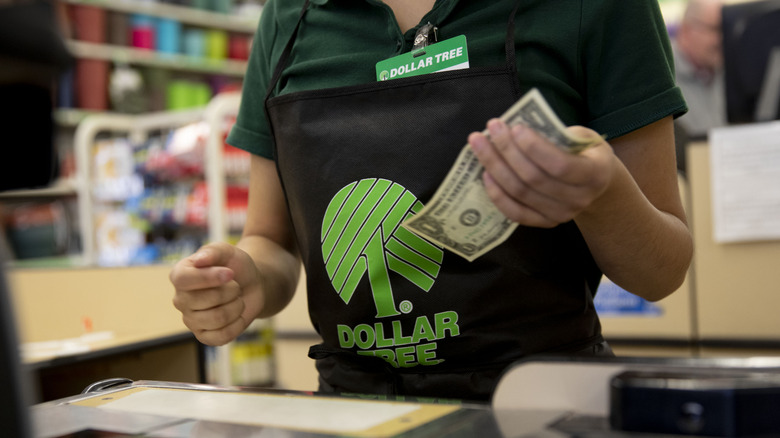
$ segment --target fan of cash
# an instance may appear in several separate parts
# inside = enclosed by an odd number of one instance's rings
[[[402,223],[404,227],[427,240],[442,246],[470,261],[474,260],[506,240],[518,225],[504,216],[489,199],[484,186],[482,176],[484,169],[468,144],[463,148],[448,174],[431,199],[420,211]],[[601,141],[601,138],[580,138],[572,136],[538,90],[534,88],[528,92],[500,117],[509,126],[523,124],[531,128],[561,148],[571,153],[577,153]]]

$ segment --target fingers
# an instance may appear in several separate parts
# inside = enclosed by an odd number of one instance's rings
[[[504,215],[522,224],[543,227],[555,226],[561,220],[561,205],[557,199],[566,188],[564,184],[552,178],[541,168],[516,144],[515,133],[503,122],[495,118],[488,123],[489,138],[480,133],[474,133],[469,138],[469,142],[486,170],[484,180],[486,190],[489,197]],[[524,141],[540,141],[540,139],[531,138]]]
[[[505,191],[499,185],[487,171],[483,175],[486,192],[493,203],[505,216],[513,221],[524,225],[545,228],[553,227],[560,223],[548,217],[541,211],[530,204],[511,196]]]
[[[176,308],[182,312],[190,312],[211,309],[225,304],[235,300],[240,296],[240,290],[236,282],[232,282],[220,287],[201,289],[188,290],[180,289],[176,291],[173,304]]]
[[[182,313],[182,320],[201,342],[208,345],[222,345],[236,338],[257,315],[262,306],[262,293],[249,294],[248,290],[257,290],[257,285],[251,286],[249,279],[256,278],[256,269],[248,254],[226,243],[215,243],[204,246],[192,255],[178,262],[169,274],[170,280],[176,289],[172,305]],[[239,280],[245,276],[244,283]]]
[[[232,324],[237,320],[241,319],[241,316],[244,310],[244,302],[240,297],[236,297],[235,299],[217,306],[201,310],[194,310],[183,312],[183,320],[186,326],[194,331],[210,331],[222,329]]]
[[[550,228],[569,221],[582,209],[584,198],[577,198],[571,202],[567,202],[540,195],[534,192],[528,192],[524,195],[516,191],[508,192],[491,177],[489,173],[484,173],[484,182],[487,194],[496,207],[509,219],[522,225],[545,228]]]
[[[216,346],[224,345],[235,339],[248,327],[248,323],[243,319],[237,319],[226,326],[216,330],[190,329],[199,341],[205,345]]]
[[[584,153],[573,155],[553,145],[530,128],[520,125],[509,128],[502,120],[494,119],[487,123],[489,138],[480,132],[469,135],[469,142],[476,155],[485,168],[484,181],[487,194],[501,212],[509,218],[521,224],[542,227],[551,227],[570,220],[593,200],[593,194],[598,192],[598,187],[603,186],[604,175],[599,176],[600,168],[606,161],[600,159],[601,152],[594,154],[597,159]],[[578,136],[598,135],[585,128],[570,128]]]
[[[224,242],[215,242],[202,247],[188,258],[195,267],[218,266],[227,266],[234,255],[235,251],[235,247]]]
[[[182,320],[187,328],[191,330],[202,343],[209,345],[222,345],[236,338],[248,326],[247,319],[243,316],[246,308],[240,287],[234,280],[215,288],[192,290],[177,290],[172,303],[182,314]]]
[[[201,268],[194,267],[187,258],[177,264],[171,271],[168,278],[177,290],[197,290],[217,287],[224,284],[233,279],[234,273],[230,268],[218,266]]]

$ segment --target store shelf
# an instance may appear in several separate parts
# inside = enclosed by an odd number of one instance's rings
[[[255,32],[259,21],[259,15],[253,15],[241,16],[196,9],[189,7],[166,4],[154,1],[126,0],[121,1],[113,0],[61,0],[65,3],[76,5],[85,5],[98,7],[119,12],[145,14],[165,18],[175,19],[183,23],[211,28],[217,28],[229,31],[251,33]]]
[[[61,180],[48,187],[42,188],[7,191],[0,193],[0,199],[27,198],[59,197],[62,196],[75,195],[77,192],[76,182],[72,180]]]
[[[79,223],[84,260],[91,265],[96,264],[97,259],[95,231],[96,227],[94,215],[96,201],[93,197],[94,179],[92,161],[92,149],[96,135],[102,132],[121,133],[129,138],[144,138],[148,132],[165,128],[173,128],[200,121],[206,121],[211,127],[205,151],[205,180],[207,184],[209,204],[213,207],[208,209],[208,241],[223,241],[227,240],[226,195],[226,180],[224,172],[223,141],[224,132],[221,128],[226,116],[236,116],[240,102],[240,92],[232,92],[219,94],[205,107],[183,111],[148,113],[141,115],[97,114],[88,116],[77,126],[75,134],[75,151],[78,171],[77,191],[78,195]],[[219,209],[212,206],[224,206]]]
[[[96,114],[99,112],[97,111],[86,110],[70,108],[60,108],[53,111],[53,118],[57,125],[63,127],[75,127],[85,118],[90,115]]]
[[[247,61],[224,59],[219,60],[185,55],[162,53],[149,50],[129,47],[70,40],[65,43],[75,57],[102,60],[176,70],[230,76],[243,77],[247,66]]]
[[[89,267],[85,259],[80,255],[66,255],[68,256],[50,257],[18,260],[14,260],[7,263],[7,267],[17,270],[20,269],[47,269],[80,268]]]

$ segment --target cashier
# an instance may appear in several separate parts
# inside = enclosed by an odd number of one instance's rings
[[[502,371],[514,361],[532,355],[611,355],[592,302],[602,274],[635,294],[654,302],[670,294],[682,283],[692,255],[692,242],[678,193],[672,120],[687,110],[674,79],[669,41],[656,0],[494,0],[365,0],[270,0],[265,6],[248,65],[239,115],[227,142],[252,153],[248,218],[238,244],[212,243],[176,264],[169,276],[176,289],[174,303],[186,324],[203,344],[220,345],[235,339],[254,319],[274,316],[291,301],[302,265],[306,272],[310,320],[323,341],[308,352],[316,362],[322,392],[388,394],[488,400]],[[508,240],[471,262],[440,246],[415,237],[397,223],[431,198],[467,141],[485,168],[482,178],[491,203],[519,226]],[[576,155],[561,150],[530,128],[508,126],[497,118],[530,88],[537,88],[573,134],[598,139],[597,144]],[[411,51],[434,51],[465,39],[462,53],[468,56],[451,69],[390,78],[386,62],[403,67]]]

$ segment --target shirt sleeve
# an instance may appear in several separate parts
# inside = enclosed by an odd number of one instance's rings
[[[589,127],[611,138],[620,136],[671,115],[678,118],[688,110],[680,90],[675,84],[673,56],[668,35],[657,0],[605,0],[601,1],[582,1],[583,15],[581,63],[585,76],[587,102],[590,116]]]
[[[236,122],[230,131],[226,141],[231,145],[249,152],[269,159],[273,158],[273,142],[265,113],[264,102],[266,90],[273,66],[275,62],[272,57],[279,32],[277,13],[277,5],[280,1],[270,0],[264,7],[257,30],[254,37],[243,83],[241,102]]]

